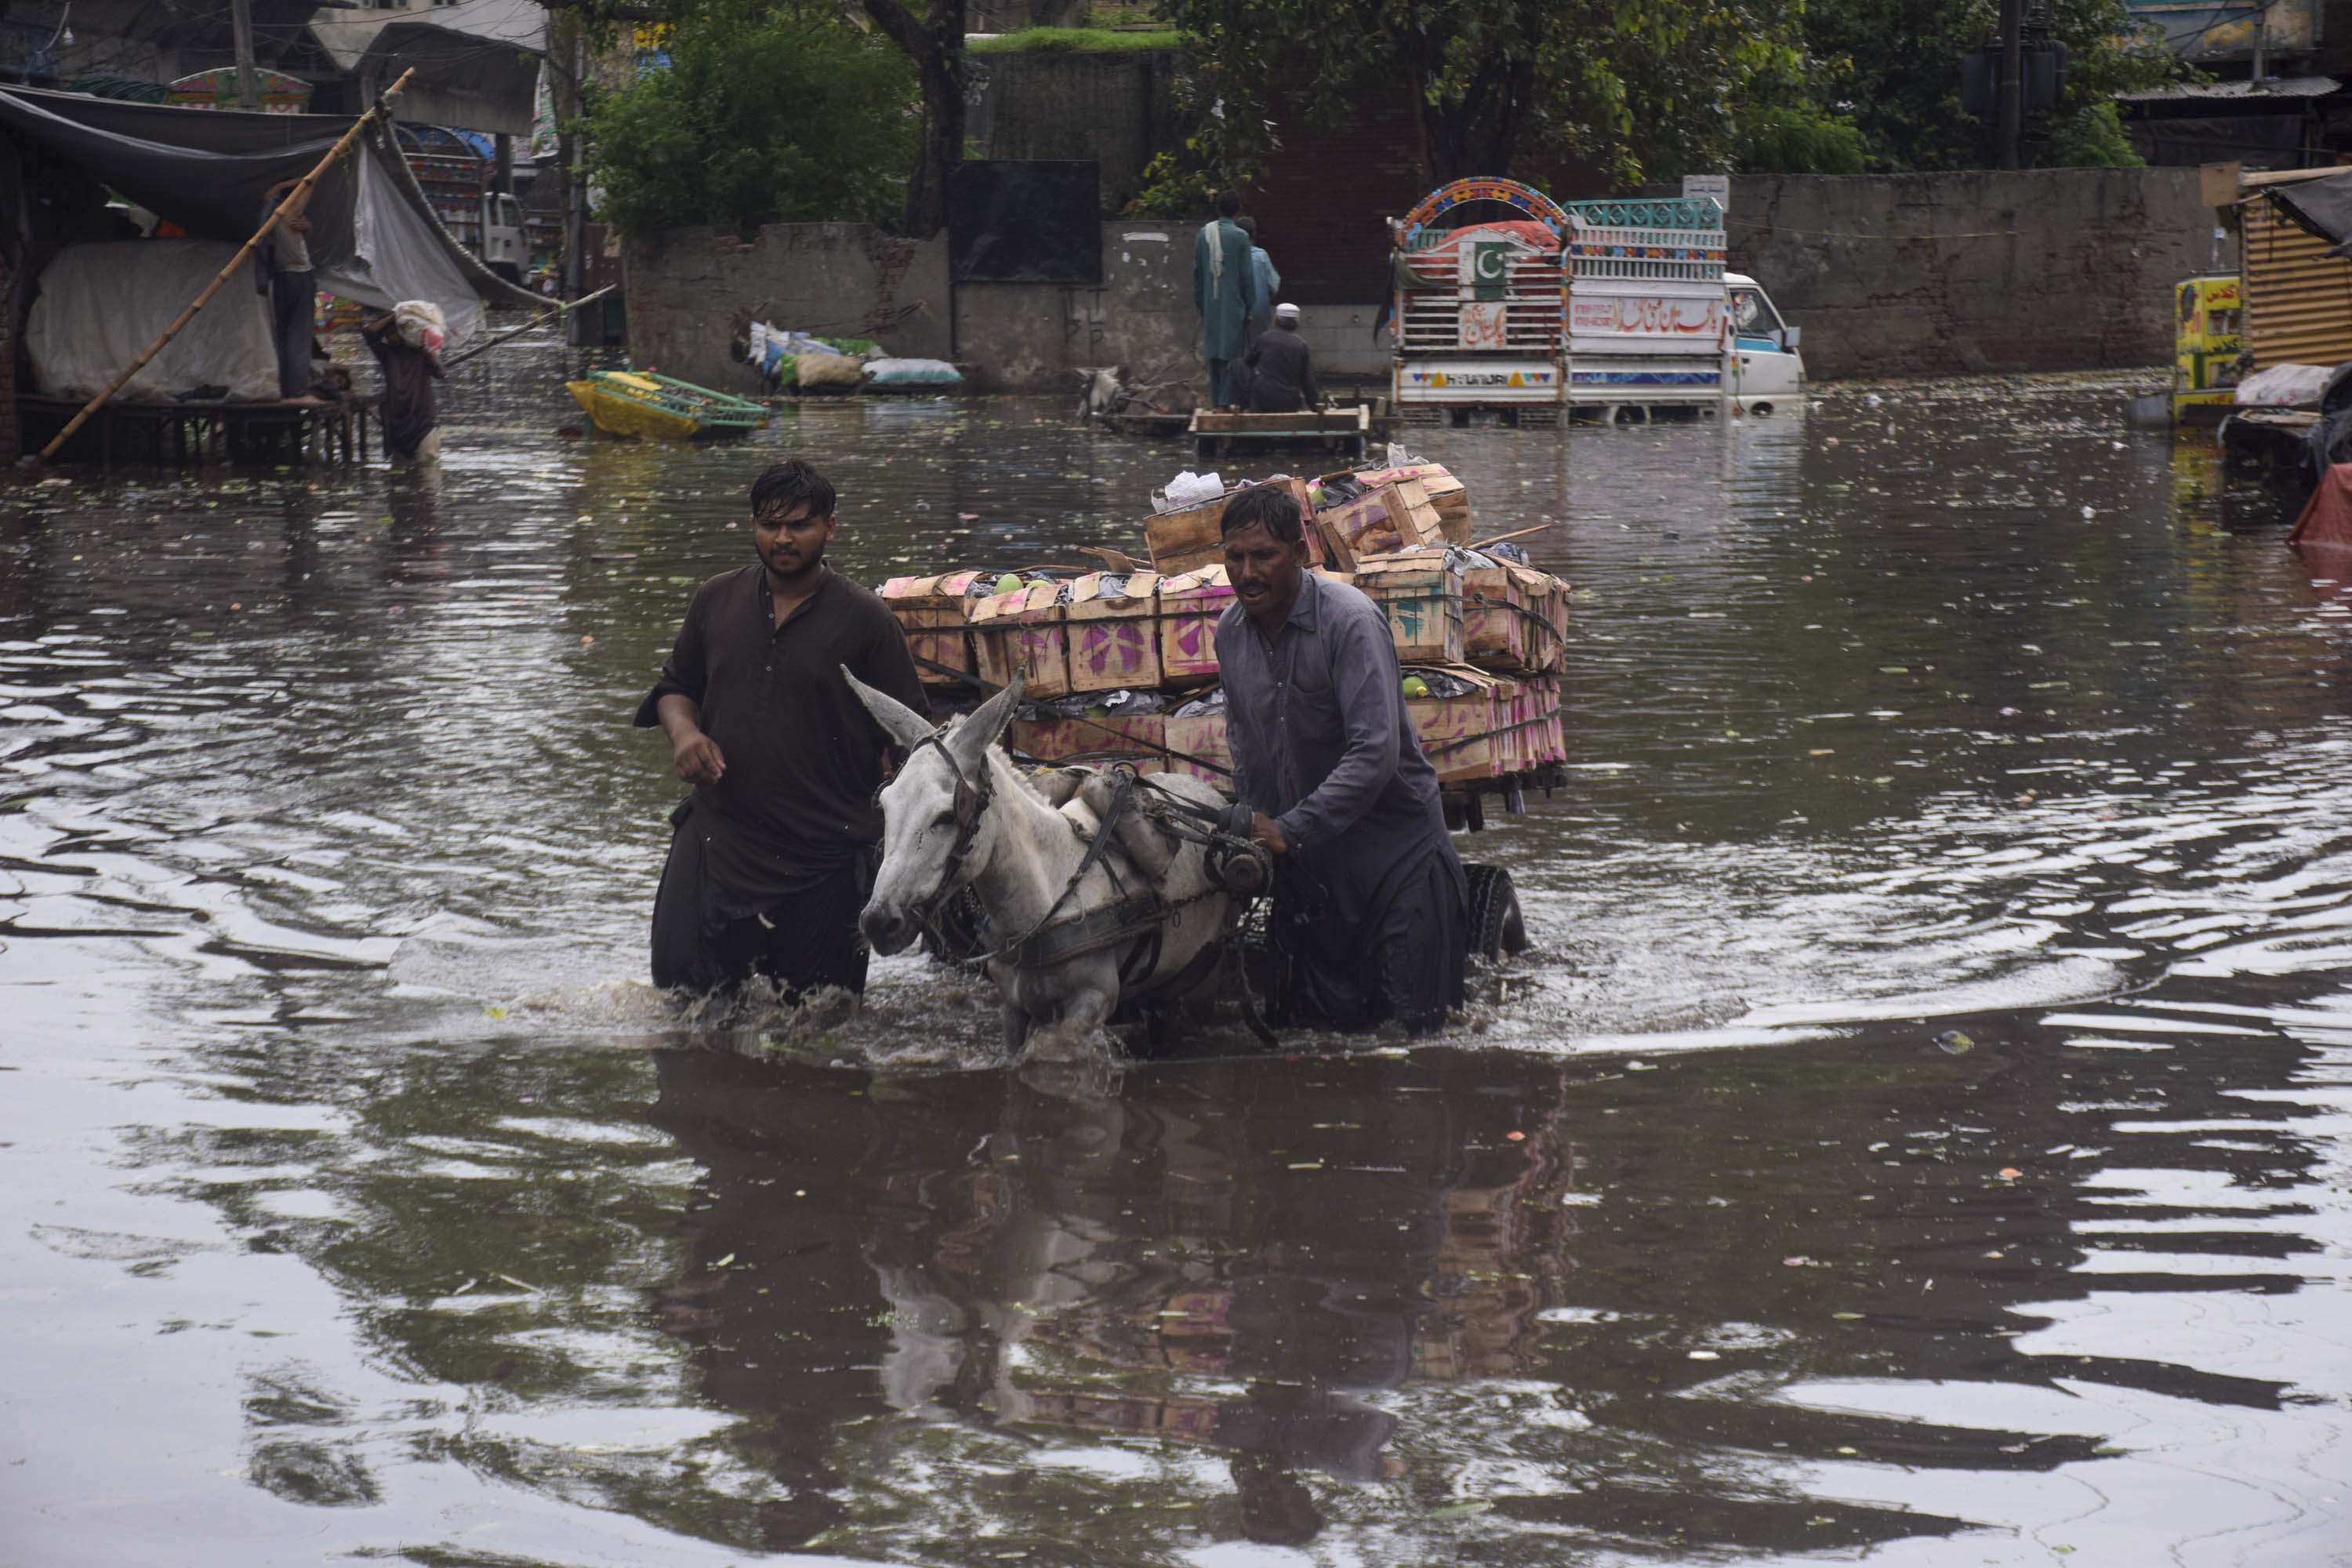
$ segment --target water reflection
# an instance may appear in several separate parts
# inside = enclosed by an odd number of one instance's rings
[[[2247,1109],[2246,1092],[2292,1079],[2308,1050],[2258,1028],[2186,1075],[2132,1053],[2067,1047],[2063,1031],[2001,1018],[1967,1021],[1981,1037],[1890,1028],[1818,1047],[1615,1065],[1617,1071],[1434,1051],[1401,1058],[1198,1064],[1129,1074],[1116,1097],[1081,1102],[993,1077],[873,1081],[692,1050],[661,1055],[655,1120],[699,1166],[681,1276],[657,1292],[664,1324],[690,1346],[704,1397],[746,1416],[782,1491],[761,1511],[764,1542],[954,1563],[1066,1550],[1076,1522],[1113,1555],[1152,1561],[1230,1538],[1297,1544],[1331,1531],[1374,1561],[1409,1561],[1406,1540],[1484,1540],[1499,1561],[1552,1562],[1560,1549],[1757,1552],[1848,1547],[1990,1525],[1981,1477],[2048,1475],[2118,1453],[2098,1413],[2037,1395],[2091,1385],[2275,1413],[2294,1385],[2129,1352],[2038,1354],[2020,1343],[2077,1303],[2118,1292],[2294,1292],[2310,1244],[2267,1228],[2301,1207],[2251,1196],[2311,1182],[2315,1149]],[[2212,1171],[2248,1198],[2138,1202],[2123,1184],[2144,1170]],[[2217,1270],[2144,1252],[2235,1259]],[[2245,1135],[2213,1147],[2216,1121]]]
[[[742,485],[770,456],[814,452],[851,500],[839,561],[868,582],[920,561],[1016,566],[1132,537],[1132,507],[1184,454],[1069,427],[1058,399],[811,405],[741,446],[675,449],[564,439],[551,353],[452,392],[453,455],[441,474],[111,474],[0,491],[0,1157],[11,1173],[0,1233],[0,1507],[27,1560],[308,1562],[331,1552],[436,1562],[733,1562],[780,1547],[934,1563],[1228,1561],[1284,1542],[1328,1562],[1685,1560],[1864,1550],[1902,1564],[2164,1557],[2323,1562],[2341,1527],[2352,879],[2340,808],[2352,782],[2340,584],[2264,531],[2236,533],[2209,455],[2113,429],[2105,393],[2066,384],[1828,390],[1806,415],[1717,430],[1416,431],[1472,484],[1483,528],[1556,523],[1537,552],[1578,581],[1572,784],[1474,846],[1515,870],[1543,945],[1443,1047],[1402,1057],[1189,1061],[1088,1088],[954,1072],[986,1057],[988,998],[915,962],[881,965],[865,1013],[802,1030],[795,1067],[709,1049],[643,988],[643,926],[673,782],[625,720],[698,580],[743,558]],[[97,1474],[125,1504],[71,1513]]]

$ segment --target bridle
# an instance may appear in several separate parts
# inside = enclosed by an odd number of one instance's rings
[[[917,918],[927,932],[937,935],[939,916],[958,892],[965,866],[992,799],[992,772],[985,755],[982,758],[976,784],[967,776],[943,742],[944,731],[934,731],[908,749],[908,763],[926,747],[934,748],[955,781],[952,811],[958,834],[943,866],[938,890],[916,910]]]

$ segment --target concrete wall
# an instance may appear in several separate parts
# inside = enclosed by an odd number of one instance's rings
[[[758,385],[755,373],[729,357],[729,343],[738,324],[754,319],[821,335],[870,337],[896,353],[919,357],[951,358],[948,244],[944,237],[919,243],[886,236],[867,224],[827,223],[766,225],[754,243],[708,227],[677,230],[623,247],[631,363],[719,390],[750,394]]]
[[[2101,368],[2165,363],[2171,355],[2171,284],[2208,267],[2213,215],[2200,204],[2198,171],[2148,168],[1882,176],[1739,176],[1734,183],[1728,237],[1733,266],[1759,278],[1803,337],[1808,369],[1817,379]],[[1102,225],[1104,281],[1099,286],[964,285],[950,291],[945,238],[911,243],[856,224],[771,225],[751,245],[709,229],[680,230],[625,250],[632,361],[719,390],[751,391],[756,378],[727,355],[736,324],[754,318],[821,334],[873,337],[895,353],[963,363],[977,391],[1069,391],[1077,367],[1124,366],[1131,375],[1188,378],[1201,374],[1190,271],[1194,224],[1112,220]],[[1307,306],[1304,325],[1325,376],[1383,378],[1388,351],[1370,337],[1378,302]]]
[[[1103,225],[1103,282],[1097,286],[967,284],[950,290],[946,239],[905,242],[857,223],[767,225],[753,244],[706,228],[681,230],[624,248],[632,363],[719,389],[749,393],[757,384],[752,371],[729,358],[729,342],[739,322],[755,319],[825,336],[871,337],[897,354],[951,359],[968,367],[973,391],[1076,391],[1076,368],[1123,364],[1131,374],[1189,377],[1198,373],[1197,321],[1191,297],[1191,225],[1118,221]]]
[[[1199,373],[1198,321],[1191,297],[1192,226],[1140,221],[1103,225],[1103,284],[1071,289],[1042,285],[967,284],[957,290],[957,335],[960,358],[972,366],[976,386],[985,391],[1076,389],[1075,369],[1122,365],[1131,375],[1186,378]]]
[[[2208,267],[2214,214],[2200,203],[2197,169],[2144,168],[1991,172],[1880,176],[1735,176],[1727,226],[1731,266],[1759,279],[1789,321],[1801,327],[1808,374],[1822,378],[2041,371],[2148,365],[2170,361],[2173,333],[2171,284]]]

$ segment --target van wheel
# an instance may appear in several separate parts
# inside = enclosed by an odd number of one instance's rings
[[[1528,944],[1522,913],[1508,870],[1497,866],[1475,864],[1465,867],[1468,887],[1468,954],[1491,963],[1525,952]]]
[[[1753,416],[1770,416],[1773,412],[1772,405],[1768,402],[1755,404],[1749,411]]]
[[[499,260],[488,264],[488,269],[505,282],[520,287],[521,283],[521,274],[519,266],[512,261]]]

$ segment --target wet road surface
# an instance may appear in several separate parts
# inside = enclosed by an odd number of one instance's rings
[[[693,1031],[637,982],[668,805],[666,748],[625,725],[696,581],[748,556],[741,491],[764,459],[811,455],[845,498],[835,562],[862,580],[950,563],[1019,567],[1131,539],[1139,500],[1181,453],[1073,429],[1062,399],[809,407],[732,448],[576,442],[547,345],[495,354],[454,384],[441,475],[85,471],[0,491],[0,1552],[22,1563],[725,1564],[783,1551],[935,1564],[1771,1562],[1824,1555],[1892,1563],[2324,1563],[2352,1558],[2352,752],[2345,584],[2234,519],[2203,451],[2120,430],[2120,393],[2074,383],[1828,389],[1810,413],[1721,430],[1427,431],[1415,443],[1468,480],[1481,533],[1556,521],[1535,553],[1577,582],[1570,786],[1470,844],[1519,880],[1538,941],[1444,1042],[1139,1066],[1095,1094],[986,1069],[992,1003],[915,959],[881,962],[866,1013],[739,1032]]]

